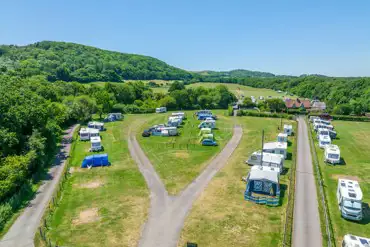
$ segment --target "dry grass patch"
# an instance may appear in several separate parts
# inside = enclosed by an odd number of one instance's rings
[[[90,223],[94,222],[99,221],[100,218],[98,212],[98,208],[92,208],[84,210],[79,213],[79,217],[73,220],[73,225],[77,225]]]
[[[339,174],[332,174],[331,177],[332,178],[337,181],[338,179],[342,179],[355,180],[359,182],[363,181],[359,178],[360,177],[347,175]]]
[[[98,180],[96,181],[92,181],[87,183],[79,184],[75,184],[74,187],[81,188],[93,189],[96,188],[103,186],[105,184],[102,181]]]
[[[185,159],[189,158],[189,152],[187,151],[178,151],[174,153],[177,158],[181,158]]]

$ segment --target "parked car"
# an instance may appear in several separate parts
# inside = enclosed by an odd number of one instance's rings
[[[150,137],[151,134],[149,130],[144,130],[142,134],[143,137]]]
[[[205,146],[217,146],[218,145],[216,141],[209,139],[205,139],[202,141],[202,145]]]

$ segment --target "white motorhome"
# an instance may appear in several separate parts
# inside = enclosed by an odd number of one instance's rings
[[[208,121],[205,121],[201,122],[198,126],[198,128],[209,128],[214,129],[216,126],[215,122]]]
[[[80,139],[81,141],[85,141],[90,140],[90,133],[89,128],[81,128],[79,132]]]
[[[343,179],[338,179],[337,198],[339,209],[341,213],[342,217],[350,220],[361,221],[363,216],[362,209],[362,201],[363,195],[360,187],[358,182],[353,180]]]
[[[317,130],[317,138],[318,140],[320,135],[325,136],[330,136],[329,130],[328,129],[320,128]]]
[[[321,148],[325,148],[326,146],[331,144],[331,140],[330,136],[326,135],[319,135],[319,147]]]
[[[271,153],[275,154],[279,154],[283,156],[285,160],[287,157],[287,143],[285,142],[268,142],[263,145],[263,152]]]
[[[91,146],[90,151],[99,151],[103,149],[102,145],[101,144],[101,138],[98,136],[94,136],[96,137],[92,137],[90,138]]]
[[[370,238],[361,237],[352,235],[350,234],[346,234],[343,239],[341,247],[369,247],[370,245]]]
[[[167,112],[167,108],[165,107],[158,107],[160,108],[156,108],[156,113],[163,113]]]
[[[279,154],[275,154],[269,153],[264,152],[262,156],[262,166],[271,167],[273,168],[280,173],[283,171],[283,166],[284,160],[283,156]],[[261,165],[261,153],[262,152],[259,151],[255,152],[250,156],[246,162],[249,165],[254,165],[252,166],[258,165],[256,166]]]
[[[330,144],[325,147],[324,157],[324,161],[328,163],[335,164],[339,164],[340,162],[340,150],[338,146],[333,144]]]
[[[285,123],[284,128],[284,133],[288,135],[288,136],[292,135],[293,131],[292,125],[286,125]]]
[[[288,141],[288,137],[286,136],[289,136],[285,133],[279,133],[277,139],[278,142],[287,142]]]

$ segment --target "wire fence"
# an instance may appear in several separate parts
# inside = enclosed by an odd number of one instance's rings
[[[286,212],[283,236],[283,247],[291,246],[292,238],[293,219],[294,207],[294,195],[295,191],[296,163],[296,155],[294,155],[293,158],[292,165],[289,176],[290,178],[289,184],[288,201]],[[297,154],[297,135],[293,135],[295,136],[295,154]],[[296,129],[296,133],[298,133],[298,126]]]
[[[317,182],[319,185],[319,192],[321,200],[321,204],[323,208],[323,212],[325,220],[325,226],[327,238],[327,245],[328,247],[335,246],[335,241],[332,241],[333,236],[332,232],[330,216],[328,212],[327,200],[326,199],[325,193],[323,187],[323,181],[320,167],[318,162],[318,158],[313,139],[312,134],[309,123],[308,122],[306,117],[305,119],[306,123],[309,129],[308,130],[310,140],[310,144],[312,152],[313,159],[315,166],[317,177]]]

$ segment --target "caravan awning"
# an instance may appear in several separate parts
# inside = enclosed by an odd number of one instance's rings
[[[279,176],[277,171],[272,171],[257,169],[252,169],[250,172],[249,176],[249,180],[266,180],[270,181],[274,183],[279,183],[279,181],[278,176]]]

